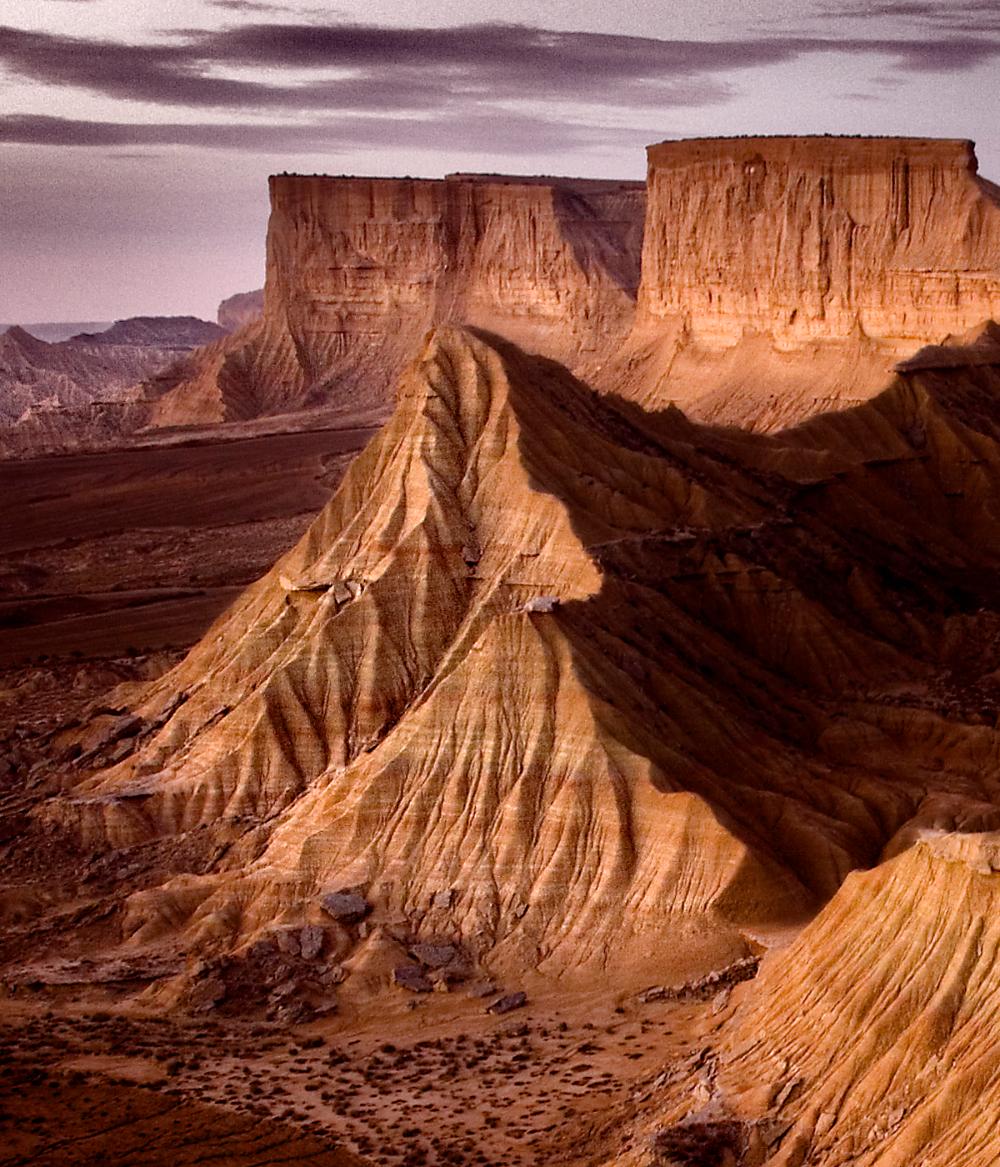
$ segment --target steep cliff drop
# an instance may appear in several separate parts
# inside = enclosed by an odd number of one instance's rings
[[[451,321],[493,329],[516,342],[584,371],[606,362],[630,328],[638,282],[645,193],[641,183],[455,175],[442,180],[389,179],[283,175],[272,178],[264,316],[177,368],[156,411],[157,425],[223,421],[320,408],[385,417],[395,379],[431,324]]]
[[[966,141],[827,137],[697,139],[662,143],[648,149],[648,204],[636,325],[620,366],[618,390],[652,408],[672,400],[693,417],[772,431],[823,411],[865,401],[886,386],[895,362],[1000,316],[1000,190],[978,177],[973,144]]]

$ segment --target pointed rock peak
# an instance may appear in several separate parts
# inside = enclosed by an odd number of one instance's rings
[[[40,340],[32,335],[19,325],[13,325],[6,330],[2,335],[3,339],[22,347],[36,348],[39,347],[45,348],[49,347],[46,342]]]

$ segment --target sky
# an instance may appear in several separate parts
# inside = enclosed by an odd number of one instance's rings
[[[789,133],[893,134],[975,139],[982,174],[1000,180],[1000,0],[634,0],[628,5],[588,0],[340,0],[334,5],[304,0],[0,0],[0,321],[101,320],[141,314],[194,314],[213,319],[220,298],[263,284],[268,174],[278,171],[438,177],[455,170],[642,178],[647,144],[672,137]]]

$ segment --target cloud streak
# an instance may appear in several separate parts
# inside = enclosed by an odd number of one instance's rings
[[[119,147],[174,146],[218,149],[280,155],[320,153],[354,150],[361,146],[458,151],[486,149],[494,154],[541,155],[631,141],[637,148],[645,144],[650,134],[642,129],[622,130],[531,115],[491,111],[436,116],[396,117],[342,117],[306,123],[137,123],[90,121],[40,115],[0,115],[0,144],[66,147]]]
[[[846,3],[821,9],[818,14],[822,19],[840,22],[844,20],[875,19],[904,21],[909,25],[956,35],[968,33],[982,35],[1000,32],[1000,6],[996,0],[953,0],[946,5],[937,0],[863,0],[859,3]]]
[[[388,28],[357,24],[250,23],[222,29],[179,31],[156,43],[138,44],[74,37],[0,26],[0,63],[12,74],[50,85],[84,90],[125,101],[195,109],[253,111],[442,111],[508,102],[568,101],[619,108],[697,107],[718,104],[732,96],[727,74],[785,64],[816,53],[871,54],[890,59],[902,73],[955,73],[1000,56],[1000,39],[969,35],[863,38],[770,36],[738,40],[666,40],[496,24],[439,28]],[[241,11],[259,6],[261,0],[216,0]],[[264,79],[245,80],[227,73],[253,70]],[[906,7],[924,9],[918,0]]]

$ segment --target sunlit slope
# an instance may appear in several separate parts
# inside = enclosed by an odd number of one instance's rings
[[[998,751],[988,707],[1000,662],[997,619],[984,604],[1000,553],[994,514],[1000,456],[990,425],[972,412],[971,374],[914,373],[870,405],[768,440],[697,428],[675,411],[655,416],[607,403],[555,366],[486,336],[448,329],[433,334],[400,383],[396,410],[299,545],[222,617],[183,663],[137,700],[146,728],[125,760],[86,779],[54,813],[90,842],[120,845],[226,824],[234,843],[210,878],[186,880],[128,915],[131,932],[149,938],[170,931],[237,946],[279,920],[305,919],[330,886],[362,886],[386,914],[423,912],[439,890],[455,893],[439,925],[476,937],[480,950],[555,969],[597,961],[634,940],[638,961],[651,954],[668,917],[753,928],[797,918],[834,891],[853,866],[870,863],[922,825],[993,812],[994,791],[982,768]],[[975,371],[981,397],[993,371]]]

